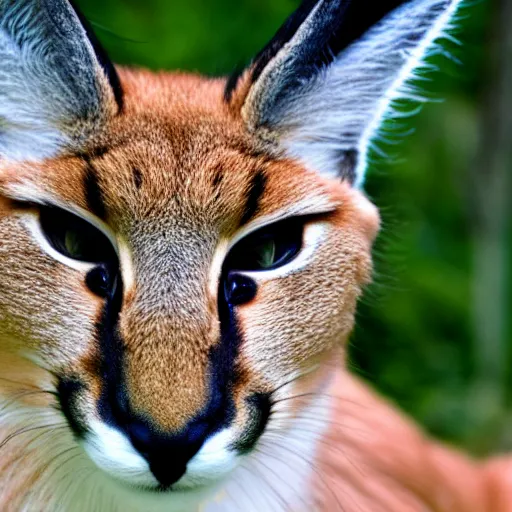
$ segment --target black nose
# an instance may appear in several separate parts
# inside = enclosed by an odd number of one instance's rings
[[[215,429],[214,417],[207,414],[201,415],[193,419],[178,432],[164,432],[156,427],[151,420],[140,415],[135,414],[131,409],[125,394],[118,391],[110,402],[112,413],[111,417],[117,425],[129,438],[134,448],[146,459],[153,474],[163,488],[167,488],[179,480],[186,472],[187,464],[198,452],[208,437]]]
[[[123,425],[123,429],[128,435],[132,444],[142,456],[146,459],[153,474],[163,488],[167,488],[179,480],[186,472],[187,464],[203,445],[210,431],[210,427],[206,421],[198,419],[191,422],[178,434],[170,434],[159,432],[147,421],[137,419]]]

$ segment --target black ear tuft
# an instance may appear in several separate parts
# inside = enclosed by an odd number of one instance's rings
[[[299,8],[287,19],[264,49],[256,56],[253,62],[252,81],[256,81],[259,77],[266,66],[273,59],[286,43],[290,41],[300,27],[304,22],[318,2],[318,0],[304,0]]]
[[[449,24],[462,0],[305,0],[280,29],[264,50],[257,55],[247,75],[248,92],[241,88],[245,99],[240,111],[249,131],[259,136],[277,152],[303,161],[307,167],[332,177],[345,179],[357,185],[362,183],[366,164],[368,147],[394,100],[400,97],[416,97],[408,81],[422,64],[424,58]]]
[[[68,0],[85,30],[88,38],[93,47],[98,60],[106,75],[112,88],[119,110],[122,111],[124,102],[124,94],[119,76],[114,66],[102,44],[101,44],[94,31],[91,24],[83,14],[76,4],[75,0]]]
[[[302,57],[300,79],[310,78],[320,66],[330,64],[338,55],[390,12],[408,1],[406,0],[360,0],[330,1],[304,0],[301,5],[288,19],[282,26],[270,42],[255,58],[252,73],[252,80],[256,81],[265,67],[292,38],[313,10],[317,8],[316,16],[317,22],[322,28],[309,40],[308,45],[302,48]]]

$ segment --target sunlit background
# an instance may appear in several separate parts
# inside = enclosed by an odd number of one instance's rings
[[[433,69],[420,83],[426,96],[436,100],[425,104],[417,115],[386,126],[390,143],[379,145],[387,157],[374,153],[366,185],[367,192],[381,210],[384,228],[376,247],[376,281],[361,304],[356,332],[352,339],[351,366],[435,434],[479,454],[512,448],[512,334],[510,291],[511,285],[512,141],[512,0],[470,1],[460,15],[454,37],[445,43],[446,55],[439,54],[428,60]],[[245,64],[269,39],[288,14],[296,8],[300,0],[82,0],[78,2],[115,62],[127,65],[198,71],[210,75],[228,74],[235,68]],[[405,112],[418,106],[404,105]]]

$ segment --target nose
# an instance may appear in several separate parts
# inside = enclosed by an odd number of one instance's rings
[[[210,431],[210,425],[200,418],[191,422],[178,434],[168,434],[157,431],[149,422],[139,419],[135,419],[124,425],[124,430],[128,435],[133,446],[149,463],[150,470],[163,488],[167,488],[179,480],[186,472],[187,464],[202,447]]]
[[[134,413],[130,409],[126,397],[118,393],[112,408],[113,415],[118,427],[128,436],[133,446],[148,462],[150,469],[162,488],[168,488],[179,480],[186,472],[188,463],[199,451],[208,437],[216,429],[210,414],[199,415],[188,423],[178,432],[165,432],[157,428],[150,419]]]

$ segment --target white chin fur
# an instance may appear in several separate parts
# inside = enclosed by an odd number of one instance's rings
[[[152,474],[150,470],[147,462],[133,447],[127,437],[117,430],[97,420],[93,420],[89,426],[90,433],[87,436],[83,444],[84,449],[97,466],[116,479],[135,486],[154,487],[158,487],[158,482]]]
[[[84,449],[95,464],[118,482],[133,486],[135,492],[138,486],[149,490],[141,490],[141,493],[146,494],[159,487],[159,483],[151,472],[147,461],[135,450],[127,437],[117,430],[95,419],[89,426],[90,431],[83,444]],[[192,494],[197,490],[198,497],[202,498],[207,491],[215,486],[236,468],[238,456],[228,448],[232,441],[232,434],[228,428],[210,438],[188,464],[186,473],[173,487],[172,491],[162,494],[172,501],[173,496],[180,494],[184,491],[188,494]]]
[[[70,431],[64,434],[59,431],[37,443],[39,456],[33,462],[43,468],[44,478],[34,483],[31,493],[27,494],[25,503],[18,510],[40,510],[41,503],[47,503],[46,511],[63,512],[254,512],[269,510],[276,512],[308,512],[315,509],[306,497],[318,439],[328,424],[329,400],[327,396],[317,400],[298,416],[287,409],[288,400],[280,404],[258,444],[258,449],[246,456],[238,456],[229,449],[234,436],[228,428],[213,436],[190,462],[188,471],[172,492],[155,492],[149,488],[158,486],[145,460],[137,453],[123,434],[99,421],[91,421],[89,427],[91,432],[83,443],[84,453],[72,451],[70,456],[56,459],[56,454],[77,449]],[[27,420],[27,414],[42,423],[51,423],[62,418],[56,412],[30,408],[20,408],[12,419],[14,425]]]
[[[177,490],[184,490],[200,486],[202,487],[214,485],[228,476],[234,470],[237,465],[239,458],[234,451],[227,448],[233,441],[232,432],[228,429],[224,429],[208,439],[201,449],[191,460],[187,466],[187,471],[183,478],[173,487]]]

